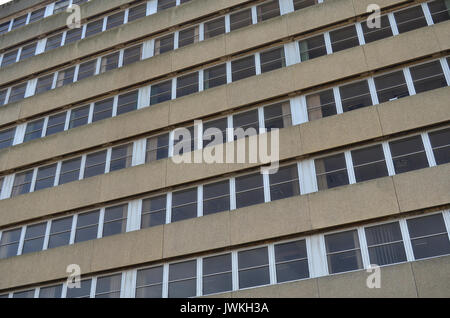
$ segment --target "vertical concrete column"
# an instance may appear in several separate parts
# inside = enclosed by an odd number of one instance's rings
[[[287,14],[294,11],[294,9],[293,0],[279,0],[280,11],[281,15]]]
[[[300,52],[298,44],[296,41],[284,44],[284,50],[285,56],[286,66],[289,66],[300,63]]]
[[[309,121],[308,116],[307,108],[306,104],[306,100],[305,96],[296,96],[298,97],[291,98],[290,101],[290,106],[292,122],[292,125],[296,125],[304,123]]]
[[[298,168],[300,183],[300,190],[302,195],[310,193],[317,192],[318,190],[315,167],[313,159],[307,159],[298,163]]]

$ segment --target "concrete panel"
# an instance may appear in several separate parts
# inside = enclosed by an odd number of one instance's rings
[[[450,284],[449,280],[450,274],[450,256],[442,256],[440,257],[424,260],[411,263],[419,297],[424,298],[432,297],[433,298],[446,298],[450,297]]]
[[[309,204],[306,196],[297,196],[290,198],[251,206],[239,209],[231,212],[231,243],[234,245],[245,243],[286,235],[304,232],[312,229],[310,218]]]
[[[394,176],[393,179],[401,213],[402,212],[417,210],[447,204],[450,202],[450,177],[450,163],[430,168],[422,169]]]
[[[195,218],[164,225],[163,257],[168,258],[225,247],[230,246],[230,212],[222,212],[199,218]]]
[[[15,1],[9,2],[4,4],[0,6],[0,19],[7,17],[17,12],[31,7],[39,4],[43,2],[42,0],[17,0]],[[50,1],[46,1],[50,3],[52,2]]]
[[[317,279],[307,279],[304,280],[262,287],[257,288],[253,288],[242,290],[236,291],[232,293],[232,298],[319,298],[319,292],[317,283]]]
[[[355,11],[356,15],[359,15],[364,14],[367,12],[367,8],[369,5],[374,3],[373,0],[353,0],[353,4]],[[406,3],[411,3],[414,1],[412,0],[379,0],[375,3],[382,9]]]
[[[383,103],[376,106],[379,116],[382,129],[383,135],[387,135],[416,128],[423,127],[439,123],[443,123],[450,120],[450,106],[447,101],[450,100],[450,86],[422,93],[407,98],[403,98],[395,101]]]
[[[313,229],[319,229],[344,224],[358,222],[390,215],[398,214],[399,210],[395,191],[392,179],[387,177],[352,185],[344,186],[314,193],[308,195],[311,221]]]
[[[448,31],[450,27],[450,21],[446,21],[434,25],[432,26],[431,27],[437,38],[441,49],[442,51],[449,50],[450,48],[450,35]]]
[[[361,297],[372,298],[401,298],[405,297],[412,298],[416,298],[417,296],[413,273],[410,263],[381,267],[380,273],[381,283],[381,288],[368,288],[366,284],[367,279],[373,272],[360,271],[348,273],[339,274],[318,278],[318,285],[320,297],[329,298],[335,298],[348,297],[357,298]]]

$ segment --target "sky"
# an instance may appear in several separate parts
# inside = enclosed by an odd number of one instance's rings
[[[11,0],[0,0],[0,5],[1,5],[8,2],[13,1]]]

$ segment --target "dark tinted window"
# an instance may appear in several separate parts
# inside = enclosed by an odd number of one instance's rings
[[[422,141],[421,136],[415,136],[402,139],[397,141],[389,142],[391,152],[395,170],[397,174],[405,172],[423,168],[428,167],[428,162]]]
[[[300,193],[297,165],[289,165],[291,166],[280,167],[278,172],[269,175],[270,185],[270,193],[272,201],[289,197],[299,195]]]
[[[450,19],[450,5],[448,1],[449,0],[438,0],[434,1],[428,2],[428,6],[434,23],[437,23],[445,21]]]
[[[215,66],[204,70],[204,90],[218,86],[223,85],[227,83],[226,68],[226,64],[222,64],[222,65]]]
[[[80,169],[81,163],[81,158],[74,158],[76,159],[72,159],[64,161],[63,161],[61,165],[61,169],[58,183],[59,185],[63,184],[77,180],[79,180]]]
[[[18,247],[21,234],[21,228],[17,228],[19,229],[7,230],[9,231],[3,231],[2,234],[0,242],[0,259],[8,258],[17,255]]]
[[[388,176],[387,165],[384,156],[383,150],[381,145],[376,145],[370,147],[351,151],[356,181],[359,182],[369,180],[386,176]]]
[[[429,136],[433,151],[436,163],[437,165],[444,164],[450,162],[450,128],[449,128],[429,133]]]
[[[84,178],[86,178],[98,175],[105,173],[106,155],[106,150],[95,153],[86,156],[86,161],[84,173]]]
[[[420,5],[414,7],[403,10],[398,12],[394,12],[395,19],[397,24],[397,26],[399,33],[403,33],[409,31],[426,26],[427,24],[423,11]]]
[[[163,270],[163,266],[154,267],[146,269],[138,270],[137,273],[136,287],[136,291],[135,298],[162,298],[162,292]]]
[[[235,181],[236,185],[236,208],[239,208],[261,203],[265,202],[264,201],[264,196],[263,177],[259,172],[254,174],[238,177],[237,177]]]
[[[38,168],[35,186],[34,191],[36,191],[54,186],[54,182],[56,173],[56,164],[55,164],[47,166]]]
[[[205,185],[203,187],[203,215],[207,215],[223,211],[228,211],[230,208],[230,202],[229,181],[227,180]]]
[[[365,42],[368,43],[375,41],[392,36],[393,36],[392,30],[391,29],[389,20],[387,15],[384,15],[380,17],[380,28],[369,28],[368,25],[367,20],[361,22],[361,24],[364,36]]]
[[[251,250],[238,252],[239,287],[240,289],[245,288],[269,284],[270,282],[269,268],[268,251],[266,246],[261,248],[253,249]]]
[[[232,74],[232,82],[236,81],[252,76],[256,75],[255,62],[254,57],[253,55],[237,60],[231,62]]]
[[[197,187],[189,189],[179,191],[172,193],[172,222],[174,222],[197,217]]]
[[[119,206],[111,207],[105,209],[103,229],[103,237],[109,236],[126,232],[127,218],[128,208],[128,204],[124,204]]]
[[[73,217],[62,218],[64,219],[53,220],[51,223],[50,234],[49,239],[48,248],[53,248],[61,246],[68,245],[69,244],[72,225]]]
[[[230,14],[230,30],[233,31],[238,29],[252,24],[252,16],[251,9],[247,9],[242,11],[235,13]]]
[[[223,292],[232,290],[232,269],[231,254],[224,254],[226,255],[212,256],[214,257],[203,258],[203,295]]]
[[[204,38],[206,39],[211,38],[215,36],[220,35],[225,33],[225,17],[221,17],[205,23],[204,26]]]
[[[132,111],[137,109],[138,101],[138,91],[134,91],[129,93],[119,95],[118,99],[117,114],[118,115]]]
[[[168,81],[161,83],[153,85],[151,85],[151,92],[150,105],[152,105],[160,103],[166,101],[171,100],[172,92],[171,94],[172,86],[172,80],[168,80]]]
[[[416,66],[410,68],[411,75],[413,80],[416,93],[419,93],[438,88],[447,86],[447,84],[441,65],[439,61],[434,61],[429,63],[423,64]]]
[[[286,66],[285,59],[284,49],[282,46],[281,48],[277,48],[267,51],[260,53],[261,68],[261,72],[263,73],[267,72],[284,67]]]
[[[44,238],[47,224],[46,222],[38,224],[29,226],[26,227],[25,237],[23,245],[22,254],[25,254],[42,250],[44,242]]]
[[[340,95],[341,95],[342,107],[344,112],[350,111],[372,105],[372,100],[369,89],[368,82],[365,80],[358,82],[349,84],[339,87]]]
[[[327,52],[324,37],[322,34],[303,40],[299,41],[299,46],[301,58],[301,61],[304,61],[316,58],[327,54]]]
[[[75,238],[75,243],[90,240],[97,238],[98,234],[98,228],[100,211],[95,211],[86,213],[79,214],[77,218],[77,222]]]
[[[112,98],[106,100],[97,102],[94,105],[93,117],[92,122],[94,122],[111,117],[112,117],[112,114],[114,99]]]
[[[277,282],[279,283],[289,281],[306,278],[310,277],[309,276],[309,271],[307,255],[306,242],[304,239],[299,241],[279,244],[275,245],[275,258]]]
[[[196,260],[173,264],[169,264],[169,275],[168,298],[184,298],[189,297],[196,296]]]
[[[359,42],[356,29],[354,25],[352,25],[334,31],[330,31],[330,36],[333,52],[337,52],[343,50],[354,47],[359,45]]]
[[[142,204],[141,217],[141,228],[145,228],[160,225],[166,223],[166,195],[159,196],[143,200]]]
[[[166,158],[168,157],[169,134],[165,134],[158,136],[147,139],[146,157],[146,161],[147,163],[153,161]]]
[[[322,190],[336,187],[349,184],[348,173],[347,171],[345,157],[343,153],[315,160],[315,166],[317,178],[318,189]]]
[[[361,269],[363,268],[362,260],[358,236],[357,230],[355,230],[335,234],[325,235],[325,241],[327,256],[328,266],[330,274]]]
[[[334,94],[332,89],[330,89],[317,93],[311,94],[306,96],[306,101],[308,113],[309,121],[310,121],[330,116],[337,114],[336,106],[335,101]]]
[[[365,228],[365,234],[367,242],[370,260],[370,264],[375,264],[380,266],[390,264],[407,261],[406,254],[400,227],[398,222],[395,222],[387,224],[379,225]]]
[[[381,103],[409,96],[409,92],[406,83],[403,71],[399,71],[379,76],[374,78],[378,99],[380,103]]]

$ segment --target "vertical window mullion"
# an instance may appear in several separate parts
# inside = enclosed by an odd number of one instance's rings
[[[366,268],[371,268],[372,263],[371,265],[368,249],[367,242],[365,234],[364,227],[357,227],[359,242],[361,253],[363,264],[363,268],[368,269]]]
[[[175,31],[174,34],[174,38],[173,49],[175,50],[179,48],[179,31]]]
[[[57,164],[55,173],[54,182],[53,186],[58,186],[59,178],[61,170],[62,162],[63,161],[58,161]]]
[[[76,214],[73,216],[71,230],[70,234],[69,245],[70,245],[74,244],[76,231],[76,227],[78,218],[78,214]]]
[[[232,291],[236,291],[239,290],[239,281],[238,262],[238,252],[236,251],[232,251],[231,255],[232,257]]]
[[[225,33],[227,33],[231,32],[230,21],[230,14],[226,14],[225,17]]]
[[[97,234],[97,238],[102,238],[103,234],[104,217],[105,215],[105,208],[101,208],[103,209],[100,209],[99,218],[98,230]]]
[[[148,16],[156,13],[157,11],[157,1],[159,0],[151,0],[147,2],[146,12],[146,16]]]
[[[30,185],[30,189],[29,193],[34,192],[35,184],[36,184],[37,174],[38,168],[34,168],[33,171],[33,173],[32,180]]]
[[[403,69],[403,72],[407,86],[408,90],[410,96],[417,94],[416,93],[414,85],[410,71],[411,70],[407,67]]]
[[[371,97],[372,101],[372,104],[375,105],[379,104],[379,101],[377,93],[375,84],[374,79],[375,78],[371,77],[367,79],[368,83],[368,84]]]
[[[203,275],[202,258],[200,257],[196,259],[197,264],[196,269],[196,295],[198,296],[202,296],[203,292],[203,285],[202,287],[203,280],[202,282]]]
[[[124,24],[127,24],[128,23],[129,9],[130,8],[127,8],[124,13]]]
[[[204,41],[204,23],[200,23],[198,27],[199,35],[198,41],[201,42],[199,41]]]
[[[199,185],[197,189],[197,217],[199,217],[203,216],[203,185]]]
[[[393,35],[394,36],[399,35],[399,33],[398,28],[396,23],[394,14],[391,12],[387,14],[390,25]]]
[[[145,138],[133,142],[133,146],[132,163],[131,165],[134,166],[145,164],[146,149],[146,145],[147,141]]]
[[[119,96],[117,95],[115,96],[114,97],[112,111],[112,117],[116,117],[117,116],[118,100]]]
[[[230,209],[231,211],[236,209],[236,192],[235,179],[234,177],[229,179],[230,195]]]
[[[308,116],[307,108],[306,104],[306,100],[305,96],[299,96],[290,99],[290,108],[292,121],[292,125],[296,125],[304,123],[309,121]]]
[[[95,298],[96,290],[97,281],[97,277],[92,277],[91,279],[91,283],[90,298]]]
[[[168,158],[173,157],[174,147],[174,130],[171,130],[169,133],[169,137],[168,154]]]
[[[49,118],[48,116],[44,118],[44,121],[41,133],[41,138],[45,137],[48,125]]]
[[[300,191],[302,195],[310,193],[317,192],[318,188],[314,160],[312,159],[307,159],[297,163],[298,167],[300,187]]]
[[[63,282],[62,287],[61,298],[66,298],[67,294],[67,282]]]
[[[325,43],[327,54],[328,55],[333,53],[331,42],[331,40],[329,32],[324,32],[324,37]]]
[[[37,287],[34,291],[34,298],[39,298],[40,287]]]
[[[270,188],[270,180],[269,176],[271,176],[267,173],[264,173],[262,174],[263,178],[264,196],[264,202],[266,202],[266,203],[271,201]]]
[[[88,155],[82,155],[81,160],[80,166],[79,179],[77,180],[82,180],[84,177],[84,173],[86,161],[86,156]]]
[[[67,31],[65,31],[62,33],[61,46],[64,46],[65,44],[66,37],[67,35]]]
[[[104,172],[105,174],[110,172],[110,168],[112,152],[112,148],[108,148],[107,150],[106,157],[105,168]]]
[[[269,270],[270,284],[272,285],[277,283],[276,269],[275,258],[274,244],[269,244],[268,247],[268,254],[269,266]]]
[[[264,107],[259,107],[258,110],[258,117],[259,131],[256,133],[260,134],[264,133],[266,131],[265,126],[264,109]]]
[[[295,42],[291,42],[287,43],[284,44],[284,51],[286,62],[286,66],[294,65],[299,63],[301,62],[300,57],[299,41],[296,41]]]
[[[142,199],[138,199],[138,200],[129,201],[128,206],[127,221],[127,225],[126,232],[128,232],[132,231],[139,230],[141,226],[141,217],[142,203]]]
[[[255,58],[255,73],[256,75],[260,75],[261,73],[261,61],[260,54],[258,51],[257,54],[256,52],[254,56]]]
[[[73,80],[73,82],[77,82],[78,78],[79,71],[80,65],[81,64],[78,64],[76,65],[75,66]]]
[[[406,220],[405,219],[401,219],[399,220],[400,228],[405,248],[406,255],[407,257],[407,261],[414,261],[415,259],[410,238]]]
[[[231,61],[227,61],[226,64],[226,80],[227,84],[231,83],[232,81],[232,72]]]
[[[56,72],[52,75],[54,75],[53,82],[52,80],[51,90],[56,88],[58,75],[58,72]]]
[[[176,99],[177,91],[177,79],[176,77],[172,79],[171,97],[172,100]]]
[[[26,230],[27,226],[26,225],[22,227],[21,232],[20,238],[19,240],[19,244],[17,252],[17,255],[22,255],[22,253],[25,237]]]
[[[64,131],[67,131],[69,129],[71,114],[71,109],[69,109],[66,114],[65,124],[64,127]]]
[[[123,67],[124,55],[124,49],[122,49],[119,51],[118,64],[118,68],[119,68]]]
[[[162,291],[162,298],[168,298],[168,289],[169,271],[169,264],[167,263],[163,265],[163,274]]]
[[[354,184],[356,183],[356,179],[355,175],[354,170],[351,153],[350,151],[345,151],[344,153],[346,164],[347,171],[349,180],[349,184]]]
[[[107,31],[106,30],[107,26],[107,22],[108,16],[105,16],[103,19],[102,31],[101,32]]]
[[[49,241],[50,233],[50,231],[52,220],[48,220],[46,224],[46,229],[45,231],[43,245],[42,250],[47,250]]]
[[[101,63],[102,57],[98,57],[96,61],[96,66],[95,70],[94,75],[96,75],[100,74],[101,68]]]
[[[355,25],[359,42],[360,47],[361,46],[366,44],[365,42],[363,30],[360,22],[355,23]]]
[[[252,6],[251,9],[252,20],[252,24],[257,24],[258,22],[257,12],[257,8],[256,6]]]
[[[389,144],[388,142],[383,142],[382,145],[384,155],[386,164],[387,165],[388,175],[391,176],[395,175],[395,170],[391,153],[390,149]]]
[[[442,58],[441,57],[439,61],[440,61],[443,72],[448,86],[450,86],[450,64],[449,66],[445,57]]]
[[[309,252],[308,257],[310,265],[310,277],[314,278],[328,275],[328,271],[327,258],[325,244],[323,235],[317,234],[311,236],[307,242],[307,249]]]
[[[434,24],[431,13],[428,6],[428,3],[421,3],[422,10],[423,10],[426,21],[429,27],[430,26]]]
[[[450,240],[450,210],[447,210],[443,212],[443,215],[444,221],[449,238]]]
[[[140,109],[151,106],[150,105],[150,103],[151,85],[139,88],[138,93],[138,102],[137,109]]]
[[[81,39],[84,39],[86,36],[87,27],[87,23],[81,26],[82,30]]]
[[[430,167],[436,166],[436,162],[434,156],[433,150],[428,134],[424,132],[425,133],[421,133],[421,136],[424,147],[428,162]]]
[[[203,70],[199,70],[198,75],[199,91],[199,92],[204,91],[204,70],[202,69]]]
[[[119,298],[128,298],[128,286],[127,281],[128,271],[125,271],[121,273],[121,280]]]
[[[166,195],[166,220],[165,224],[167,224],[171,223],[172,201],[172,192],[168,192]]]
[[[233,115],[229,115],[228,117],[227,115],[227,131],[226,129],[227,134],[226,138],[226,142],[232,142],[234,140],[233,127]]]
[[[335,102],[337,114],[342,114],[343,112],[343,110],[341,98],[340,94],[339,87],[333,87],[333,91]]]
[[[89,124],[92,123],[93,119],[94,109],[94,103],[90,103],[90,105],[88,119],[87,123]]]

